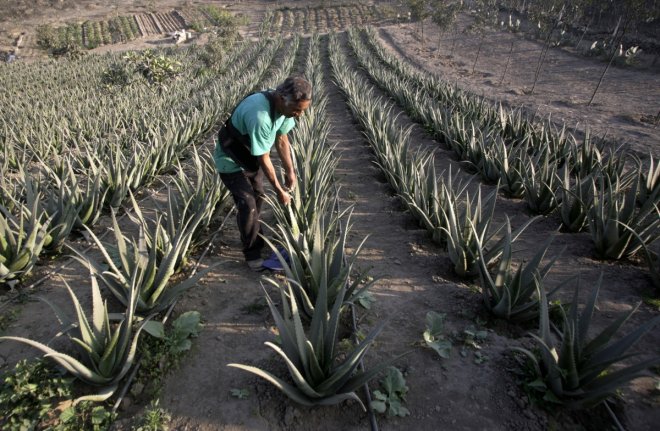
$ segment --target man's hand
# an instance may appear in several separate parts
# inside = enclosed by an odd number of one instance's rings
[[[278,199],[280,203],[286,206],[290,204],[291,200],[292,199],[290,194],[285,190],[281,189],[277,191]]]
[[[285,189],[292,193],[293,189],[294,191],[297,184],[297,180],[296,176],[294,172],[290,172],[290,173],[285,174]]]

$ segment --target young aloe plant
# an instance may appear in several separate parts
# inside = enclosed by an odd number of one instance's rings
[[[119,382],[128,372],[134,363],[139,336],[145,325],[150,321],[148,317],[135,329],[133,328],[134,314],[138,296],[136,286],[132,286],[126,310],[118,324],[111,324],[106,304],[102,299],[96,278],[91,275],[93,311],[91,323],[88,319],[76,296],[65,281],[65,286],[70,295],[77,317],[77,322],[69,318],[57,306],[42,298],[46,302],[51,306],[63,328],[63,333],[67,333],[71,341],[82,349],[84,359],[79,360],[67,354],[59,352],[40,342],[21,337],[3,336],[0,340],[12,340],[27,344],[42,351],[75,377],[88,384],[102,387],[97,394],[80,397],[75,402],[85,400],[102,401],[110,397],[116,390]]]
[[[95,225],[102,214],[103,204],[106,198],[107,190],[102,188],[102,172],[94,167],[92,157],[88,154],[84,157],[78,158],[75,163],[85,172],[85,178],[84,183],[76,177],[76,172],[70,158],[64,158],[57,171],[53,170],[49,172],[50,178],[54,180],[58,188],[64,191],[78,211],[74,227],[74,229],[81,229],[85,226],[91,227]]]
[[[228,189],[223,185],[213,167],[207,162],[210,156],[207,152],[201,157],[193,145],[193,155],[192,160],[194,168],[193,178],[186,174],[183,168],[179,166],[178,173],[174,180],[174,184],[179,194],[167,193],[171,197],[168,201],[167,224],[170,224],[169,220],[175,221],[199,217],[200,221],[193,232],[192,245],[196,245],[200,242],[203,231],[209,226],[214,215],[224,207],[230,204],[230,197]]]
[[[551,158],[550,150],[546,147],[537,156],[529,158],[523,171],[523,181],[525,198],[529,209],[535,214],[547,215],[553,211],[557,205],[557,201],[556,192],[559,187],[559,178],[557,175],[557,165]]]
[[[359,288],[360,278],[351,279],[351,272],[367,238],[363,240],[350,257],[346,255],[346,242],[350,228],[351,208],[337,214],[328,210],[322,212],[303,229],[296,222],[293,226],[280,223],[275,233],[278,242],[288,255],[288,262],[272,241],[265,240],[278,257],[287,278],[294,281],[293,289],[304,317],[311,319],[315,312],[314,305],[320,292],[324,291],[330,301],[334,302],[335,297],[342,292],[348,302],[352,301],[375,282],[375,279]]]
[[[184,249],[190,241],[191,230],[186,224],[171,241],[166,241],[164,249],[159,250],[157,242],[163,227],[157,224],[155,231],[151,233],[152,243],[148,241],[145,226],[139,225],[139,241],[127,239],[121,232],[113,211],[112,220],[115,240],[114,244],[104,244],[89,228],[87,231],[103,256],[107,266],[100,264],[83,253],[71,248],[78,255],[76,259],[92,268],[94,274],[100,278],[117,299],[125,305],[130,304],[132,289],[136,288],[138,293],[136,311],[141,315],[161,312],[168,308],[173,302],[211,269],[199,272],[194,276],[171,286],[170,279],[176,271],[175,265],[181,258]]]
[[[444,223],[442,228],[445,233],[448,253],[456,274],[461,277],[471,277],[479,274],[480,247],[486,267],[494,263],[500,256],[506,243],[506,237],[495,242],[494,238],[504,225],[491,232],[491,225],[496,203],[497,189],[489,194],[482,203],[480,187],[474,200],[470,200],[469,192],[465,194],[465,203],[461,206],[458,202],[460,196],[449,188],[444,188],[446,207],[443,211]],[[536,218],[532,218],[515,231],[510,239],[514,243],[519,236]]]
[[[0,284],[12,283],[27,275],[32,269],[36,263],[48,236],[48,230],[50,223],[50,219],[40,221],[38,199],[34,199],[28,209],[21,203],[18,217],[14,217],[6,208],[0,205]]]
[[[284,360],[294,384],[292,384],[264,370],[251,366],[232,363],[228,365],[254,374],[268,381],[294,401],[304,406],[327,405],[337,404],[345,400],[355,400],[366,410],[362,402],[355,392],[360,387],[372,379],[381,371],[398,359],[397,357],[380,364],[368,371],[356,371],[358,365],[385,324],[378,324],[353,350],[343,354],[338,353],[338,334],[341,311],[345,302],[346,289],[340,289],[333,302],[329,302],[328,292],[323,286],[318,293],[314,307],[315,311],[308,331],[304,329],[294,288],[295,281],[290,280],[287,284],[288,288],[280,288],[282,299],[283,313],[280,313],[267,293],[266,298],[277,327],[281,343],[277,344],[269,342],[264,343],[276,352]]]
[[[42,251],[53,254],[61,251],[64,241],[68,236],[72,229],[77,215],[77,210],[69,198],[64,194],[62,190],[55,190],[47,185],[43,187],[40,186],[41,179],[32,177],[20,171],[24,174],[23,183],[24,189],[23,202],[16,201],[16,205],[20,207],[20,211],[25,212],[31,220],[33,207],[36,212],[36,220],[38,224],[42,224],[48,221],[49,228],[44,241]]]
[[[103,179],[103,188],[107,197],[106,204],[111,208],[118,208],[123,202],[130,191],[135,189],[142,184],[145,178],[149,163],[145,161],[147,157],[146,150],[136,147],[134,153],[129,157],[122,153],[121,146],[117,145],[114,150],[109,152],[109,159],[106,163],[97,160],[97,166],[103,169],[104,174]]]
[[[584,178],[596,172],[600,167],[602,163],[602,156],[599,146],[591,138],[590,132],[588,129],[583,142],[571,142],[569,146],[568,157],[568,162],[572,172],[574,174]]]
[[[524,183],[524,174],[527,155],[527,149],[525,145],[519,145],[511,149],[502,146],[502,152],[499,159],[496,160],[500,174],[500,190],[507,196],[513,198],[522,198],[525,192]]]
[[[450,210],[449,206],[452,195],[457,196],[463,194],[467,189],[469,182],[464,182],[460,170],[452,175],[451,167],[446,178],[443,171],[438,177],[432,158],[426,169],[418,171],[421,173],[409,198],[402,196],[411,212],[420,223],[431,235],[432,240],[439,245],[443,245],[448,241],[446,229],[450,229],[446,222],[446,215]]]
[[[168,208],[165,214],[159,214],[154,222],[150,222],[146,219],[132,193],[129,193],[133,207],[133,214],[129,213],[129,217],[145,233],[146,248],[156,250],[156,259],[160,262],[166,260],[166,256],[172,255],[173,250],[177,256],[174,262],[173,271],[179,271],[187,262],[187,257],[191,249],[192,237],[204,214],[203,212],[194,213],[188,209],[192,201],[182,202],[182,209],[175,205],[180,202],[174,196],[172,189],[168,187]],[[176,244],[176,252],[174,249]]]
[[[482,243],[478,246],[479,258],[479,265],[484,302],[488,310],[497,317],[508,320],[517,321],[525,321],[533,319],[538,316],[539,298],[538,291],[544,289],[543,280],[556,259],[556,257],[542,267],[540,265],[551,243],[552,237],[543,245],[530,261],[524,264],[520,263],[516,270],[512,265],[512,237],[510,223],[507,219],[501,259],[494,279],[489,272],[486,263],[486,257],[482,249]],[[547,295],[551,295],[558,289],[556,288]]]
[[[43,248],[49,253],[60,253],[65,241],[73,229],[78,218],[78,208],[75,201],[70,194],[65,188],[61,187],[55,190],[47,186],[44,191],[45,197],[45,202],[43,206],[45,214],[51,218],[51,229],[46,242]],[[33,197],[27,197],[29,201]]]
[[[492,184],[498,183],[501,177],[499,160],[502,160],[506,155],[506,147],[503,139],[496,135],[490,134],[479,142],[482,147],[481,151],[483,155],[481,162],[476,168],[484,182]]]
[[[578,313],[578,286],[567,315],[561,306],[563,318],[562,332],[557,343],[552,335],[548,309],[548,304],[544,291],[540,289],[540,324],[538,336],[532,334],[538,344],[540,354],[517,346],[513,349],[526,355],[532,362],[537,378],[533,387],[548,391],[546,396],[571,408],[586,408],[594,406],[614,394],[621,385],[639,376],[644,370],[660,363],[660,356],[656,356],[638,363],[612,371],[611,366],[634,355],[626,353],[642,336],[660,322],[660,315],[650,320],[616,341],[612,339],[615,334],[636,310],[639,304],[628,313],[624,314],[592,339],[588,338],[589,328],[602,282],[602,274],[592,290],[587,303],[581,313]]]
[[[583,179],[578,174],[572,182],[569,173],[568,166],[564,166],[562,175],[563,179],[558,198],[559,211],[563,226],[570,232],[581,232],[587,225],[587,220],[589,209],[593,204],[593,190],[590,176]]]
[[[650,201],[637,211],[635,203],[637,195],[637,183],[633,182],[632,187],[627,190],[623,189],[618,179],[612,181],[609,176],[600,176],[596,186],[596,179],[591,183],[594,190],[594,203],[589,212],[589,228],[598,256],[605,259],[619,259],[632,256],[644,246],[652,243],[660,237],[660,212],[657,205]]]

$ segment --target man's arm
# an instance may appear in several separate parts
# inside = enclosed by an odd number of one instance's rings
[[[265,175],[268,180],[272,185],[276,192],[279,200],[282,204],[287,205],[290,203],[291,197],[287,191],[282,187],[277,179],[275,169],[270,158],[270,153],[266,153],[258,157],[259,163]],[[289,162],[291,161],[289,156]]]
[[[295,172],[292,161],[291,154],[290,145],[287,134],[278,134],[275,143],[276,148],[284,169],[285,171],[285,186],[290,192],[295,188],[297,181]]]

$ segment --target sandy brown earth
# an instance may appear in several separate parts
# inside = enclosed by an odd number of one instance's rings
[[[617,145],[623,144],[631,150],[647,154],[651,152],[657,157],[660,150],[660,130],[657,117],[660,112],[660,75],[657,71],[641,70],[629,67],[613,67],[609,69],[591,106],[587,105],[606,66],[605,62],[575,54],[563,49],[551,49],[543,65],[539,80],[533,94],[528,94],[534,82],[534,75],[542,44],[526,39],[520,35],[501,31],[488,31],[477,59],[479,37],[466,32],[470,19],[464,16],[457,21],[457,32],[440,33],[438,27],[430,23],[425,24],[425,43],[421,43],[418,24],[408,24],[388,26],[380,28],[381,39],[393,51],[427,71],[474,93],[512,107],[525,106],[530,113],[537,113],[542,118],[551,118],[558,124],[565,124],[569,130],[583,131],[589,129],[595,137],[603,136]],[[514,46],[508,69],[504,74],[512,41]],[[455,37],[456,43],[452,54],[452,45]]]
[[[508,350],[511,346],[531,345],[525,333],[535,327],[522,328],[490,319],[481,307],[481,296],[474,284],[454,278],[445,252],[405,213],[373,163],[374,158],[341,93],[332,80],[328,59],[324,56],[331,128],[330,143],[336,145],[340,162],[337,176],[343,206],[354,205],[351,245],[354,249],[365,236],[370,235],[358,265],[380,279],[372,289],[377,301],[371,310],[359,312],[360,329],[366,331],[384,319],[388,323],[367,358],[367,366],[407,351],[412,352],[397,363],[410,387],[406,404],[412,414],[406,418],[377,417],[381,430],[470,430],[611,429],[614,423],[602,407],[586,414],[547,412],[532,404],[516,381],[517,363]],[[160,404],[172,413],[172,430],[355,430],[369,428],[368,416],[354,403],[311,409],[296,406],[271,386],[250,375],[227,367],[230,361],[255,365],[285,376],[286,369],[262,343],[273,339],[273,321],[264,305],[259,276],[247,270],[242,261],[237,229],[231,219],[203,265],[221,264],[178,304],[175,313],[194,309],[202,312],[204,327],[191,352],[165,384]],[[476,93],[515,106],[523,104],[529,109],[565,122],[571,128],[588,124],[596,134],[604,134],[640,153],[658,153],[658,128],[641,120],[658,113],[660,81],[656,73],[627,69],[611,69],[593,107],[585,107],[603,63],[552,49],[534,95],[524,94],[530,85],[539,44],[518,38],[513,62],[502,85],[498,84],[513,34],[490,33],[474,74],[470,73],[474,59],[475,41],[460,35],[454,55],[448,58],[449,35],[441,41],[441,55],[435,49],[438,30],[429,24],[425,30],[431,42],[422,46],[411,25],[392,25],[378,30],[383,44],[402,58]],[[556,236],[548,255],[555,255],[565,248],[547,279],[551,287],[578,273],[589,288],[600,273],[605,274],[595,326],[601,328],[642,299],[652,286],[641,263],[596,261],[588,234],[557,233],[559,222],[555,215],[536,221],[519,242],[519,260],[527,256],[550,235]],[[622,399],[614,403],[614,409],[627,430],[652,430],[660,420],[660,397],[652,388],[658,376],[641,378],[622,391]],[[45,339],[53,335],[54,320],[44,303],[30,302],[23,307],[11,333]],[[420,345],[427,311],[447,313],[447,333],[455,342],[449,360]],[[453,156],[416,125],[411,135],[415,146],[436,149],[437,171],[459,167]],[[530,217],[523,202],[499,197],[495,221],[500,224],[508,214],[518,226]],[[478,352],[488,359],[478,364],[475,348],[462,345],[462,333],[470,327],[489,331]],[[38,291],[62,305],[67,304],[60,280],[54,278]],[[9,364],[31,353],[28,348],[0,345],[1,362]],[[641,354],[658,354],[660,331],[654,330],[636,348]],[[231,6],[257,19],[271,3],[245,3]],[[627,325],[627,330],[658,314],[658,310],[644,304]],[[63,273],[79,291],[84,283],[80,266],[73,265]],[[231,388],[248,389],[248,398],[242,401],[230,395]],[[140,405],[123,408],[121,417],[128,418],[139,411]],[[413,123],[404,113],[394,108],[403,127]],[[572,286],[564,287],[558,296],[571,299]],[[81,14],[82,9],[65,9],[62,14]],[[339,37],[348,53],[344,34]]]

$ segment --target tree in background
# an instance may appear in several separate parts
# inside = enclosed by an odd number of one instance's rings
[[[431,14],[431,19],[439,28],[439,32],[437,50],[439,53],[442,36],[443,36],[454,22],[461,7],[462,1],[461,3],[455,2],[450,2],[443,0],[435,0],[433,7],[433,11]],[[453,48],[456,38],[454,38],[454,42],[452,45],[452,54],[453,52]]]
[[[486,28],[491,25],[497,23],[498,17],[498,9],[496,0],[475,0],[474,5],[475,9],[473,10],[474,18],[474,22],[470,29],[474,33],[478,34],[479,38],[477,54],[476,54],[471,73],[474,73],[475,69],[485,38]]]
[[[431,0],[406,0],[406,4],[409,10],[411,19],[419,22],[421,31],[421,36],[422,46],[424,46],[425,39],[424,38],[424,20],[430,16],[431,16]]]
[[[567,2],[564,0],[550,0],[543,2],[539,2],[529,5],[529,19],[536,24],[539,30],[539,37],[544,40],[535,71],[533,84],[529,94],[533,94],[544,62],[551,43],[553,33],[565,25],[565,18],[567,14]]]
[[[602,83],[605,76],[618,52],[622,43],[623,39],[627,32],[634,31],[639,24],[648,21],[657,20],[660,15],[657,2],[653,1],[653,7],[647,7],[649,2],[646,0],[623,0],[611,6],[617,20],[617,24],[611,36],[609,47],[610,51],[609,56],[609,60],[601,75],[588,104],[591,105]]]

